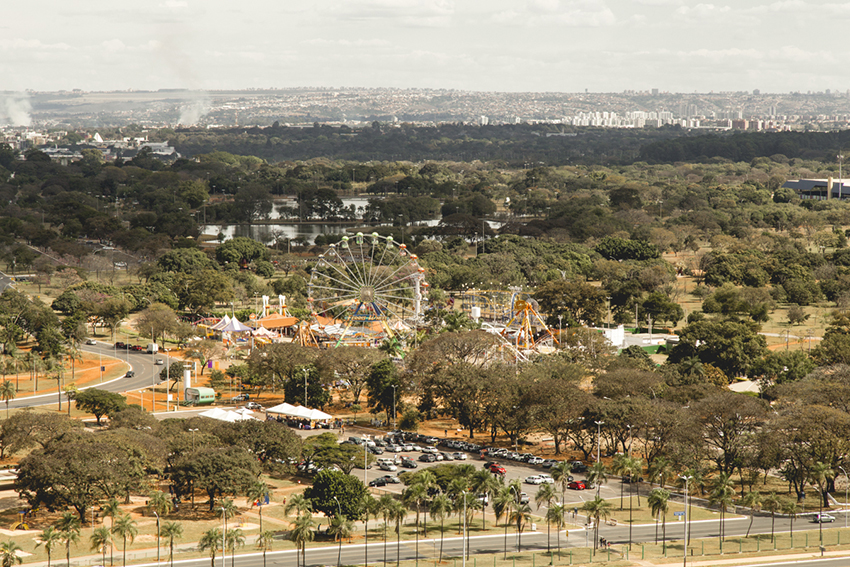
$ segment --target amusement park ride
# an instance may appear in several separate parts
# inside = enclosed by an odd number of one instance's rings
[[[359,232],[352,238],[345,236],[338,244],[331,244],[326,252],[320,255],[308,285],[308,302],[319,330],[311,338],[317,343],[332,342],[334,347],[344,344],[365,346],[374,344],[384,338],[391,339],[398,333],[405,333],[414,328],[421,318],[423,294],[428,286],[416,255],[409,252],[405,244],[397,244],[391,236],[383,237],[376,233],[367,236]],[[303,336],[308,342],[311,337]]]

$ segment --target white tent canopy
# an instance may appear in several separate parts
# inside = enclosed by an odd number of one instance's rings
[[[213,408],[211,409],[200,413],[199,416],[206,417],[220,421],[233,422],[246,420],[257,419],[251,410],[243,409],[232,411],[225,410],[221,408]]]
[[[251,328],[241,323],[238,319],[234,317],[230,321],[227,325],[219,329],[220,331],[225,332],[247,332],[252,330]]]
[[[312,409],[301,406],[294,406],[287,403],[283,403],[266,410],[266,413],[277,414],[311,420],[312,421],[320,421],[333,419],[333,416],[316,409]]]

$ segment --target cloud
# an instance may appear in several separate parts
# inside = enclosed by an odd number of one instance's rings
[[[412,27],[444,27],[450,25],[455,12],[455,7],[453,2],[449,0],[352,0],[343,4],[334,6],[328,14],[342,19],[360,21],[391,21],[397,25]]]
[[[612,10],[603,3],[589,0],[529,0],[524,6],[498,12],[492,15],[490,20],[495,23],[510,25],[519,25],[528,27],[559,26],[584,27],[602,27],[617,24],[617,19]]]
[[[62,42],[51,44],[46,44],[36,39],[26,39],[17,38],[13,39],[0,39],[0,49],[9,50],[23,50],[27,51],[38,50],[57,50],[66,51],[72,49],[69,44]]]
[[[693,15],[700,18],[703,18],[718,14],[723,14],[731,11],[730,6],[717,6],[713,4],[705,4],[701,3],[693,7],[686,6],[682,6],[676,10],[677,14],[688,16],[689,15]]]
[[[170,11],[179,12],[188,12],[189,9],[188,2],[181,0],[167,0],[158,5],[159,8],[163,8]]]

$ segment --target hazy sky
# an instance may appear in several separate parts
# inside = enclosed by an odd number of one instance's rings
[[[842,70],[850,59],[842,37],[850,22],[850,2],[726,0],[716,4],[679,0],[150,0],[144,2],[93,0],[32,0],[28,2],[4,2],[0,10],[0,90],[114,89],[292,87],[302,86],[423,87],[510,91],[620,92],[627,89],[683,92],[761,89],[764,93],[850,88],[850,78]]]

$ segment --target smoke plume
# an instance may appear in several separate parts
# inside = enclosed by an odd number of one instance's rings
[[[30,113],[32,109],[29,99],[25,94],[8,94],[0,93],[0,124],[28,127],[32,125],[32,119]]]

